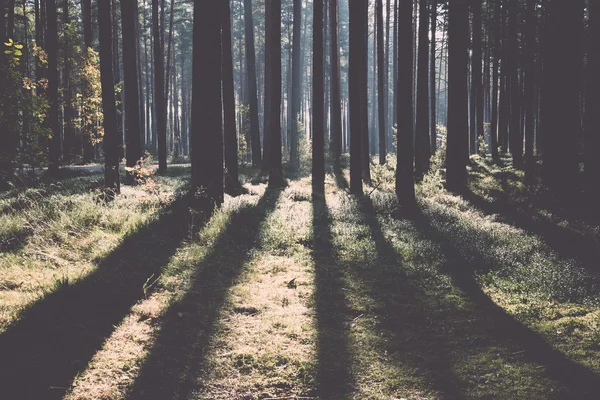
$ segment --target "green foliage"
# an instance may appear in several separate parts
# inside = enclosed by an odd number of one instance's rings
[[[100,76],[99,57],[98,53],[89,47],[87,54],[83,54],[78,62],[81,66],[78,78],[82,81],[83,93],[77,94],[77,101],[80,111],[80,117],[77,127],[86,140],[88,140],[95,144],[100,143],[104,135],[103,126],[102,97]]]
[[[249,106],[248,104],[240,103],[238,105],[238,109],[241,116],[242,124],[242,131],[238,133],[238,159],[240,163],[244,163],[248,161],[249,155],[247,138],[250,133]]]

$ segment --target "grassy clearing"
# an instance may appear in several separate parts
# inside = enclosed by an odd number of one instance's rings
[[[347,176],[327,176],[325,198],[311,196],[310,178],[300,178],[281,191],[266,190],[265,178],[246,170],[243,179],[246,195],[226,198],[225,206],[205,225],[195,220],[175,193],[186,177],[183,169],[157,179],[163,190],[149,193],[142,188],[126,188],[124,195],[112,204],[98,203],[92,187],[96,177],[70,177],[81,185],[44,186],[9,193],[1,199],[2,238],[19,237],[19,217],[34,229],[2,253],[0,260],[0,291],[4,332],[0,336],[0,353],[20,355],[0,362],[13,370],[5,380],[23,385],[10,393],[23,394],[23,386],[39,398],[96,399],[260,399],[277,398],[366,399],[519,398],[538,399],[593,398],[600,386],[600,337],[599,276],[592,263],[599,246],[598,227],[555,207],[540,188],[528,189],[520,172],[475,158],[470,171],[470,190],[460,197],[443,191],[443,171],[435,170],[417,188],[421,213],[410,220],[400,217],[393,193],[393,168],[373,166],[373,185],[362,200],[348,194],[345,188]],[[564,244],[575,237],[576,245]]]

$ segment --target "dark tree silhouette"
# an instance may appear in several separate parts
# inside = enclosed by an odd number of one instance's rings
[[[271,75],[270,80],[271,84],[270,103],[271,101],[270,123],[270,156],[269,187],[280,187],[284,185],[282,162],[281,118],[281,98],[282,100],[281,76],[281,0],[268,0],[267,4],[270,10],[270,21],[268,34],[270,38],[269,42],[270,46],[270,66],[269,70]]]
[[[58,93],[59,82],[58,59],[58,44],[57,9],[56,0],[48,0],[46,3],[46,25],[47,45],[46,49],[48,56],[48,68],[47,72],[48,86],[47,93],[50,106],[48,118],[49,125],[52,133],[48,144],[49,148],[48,171],[50,175],[56,175],[59,169],[61,146],[61,136],[59,118],[59,111],[60,107]]]
[[[112,35],[111,0],[98,0],[98,15],[100,58],[102,97],[102,103],[104,115],[104,140],[103,140],[105,160],[105,167],[104,174],[106,187],[118,193],[120,191],[119,170],[119,151],[118,147],[119,143],[118,136],[117,113],[115,100],[113,67],[112,40]]]
[[[581,54],[581,35],[583,31],[583,20],[584,0],[565,1],[559,0],[549,0],[545,39],[548,43],[544,63],[543,100],[542,98],[543,177],[547,186],[566,202],[572,201],[578,189],[577,187],[579,167],[577,139],[579,127],[579,77],[582,59]]]
[[[467,90],[469,26],[469,0],[449,0],[448,32],[449,38],[448,53],[448,112],[447,155],[447,169],[446,176],[448,190],[459,191],[463,189],[466,182],[466,158],[463,154],[468,147],[468,94]]]
[[[492,86],[492,109],[490,139],[492,159],[496,162],[500,160],[498,149],[498,110],[499,78],[500,58],[502,53],[501,38],[501,32],[502,28],[501,21],[501,2],[497,1],[494,8],[493,37],[493,59],[492,70],[493,68],[492,78],[493,82]]]
[[[600,70],[600,4],[596,1],[591,1],[589,7],[589,33],[590,41],[588,53],[588,76],[589,82],[587,96],[587,109],[584,153],[586,190],[590,201],[589,204],[597,207],[600,196],[600,158],[598,154],[600,147],[600,76],[597,75]]]
[[[437,0],[430,0],[431,14],[431,33],[430,56],[430,108],[430,127],[431,133],[430,137],[431,145],[431,152],[435,153],[437,149],[437,132],[436,105],[437,101],[436,96],[436,43],[437,21]]]
[[[164,59],[163,48],[163,34],[162,30],[164,27],[160,25],[159,16],[159,4],[158,0],[152,0],[152,19],[153,41],[154,63],[154,95],[156,126],[158,150],[159,171],[164,172],[167,168],[167,144],[166,121],[166,113],[162,110],[166,110],[164,86],[165,87]]]
[[[313,74],[312,85],[313,92],[312,127],[312,148],[313,152],[312,157],[312,183],[313,193],[324,194],[324,180],[325,174],[324,161],[324,132],[323,128],[324,120],[324,71],[323,48],[323,22],[324,15],[323,0],[314,0],[313,5],[313,66],[312,70]]]
[[[397,40],[398,46],[398,75],[393,77],[397,80],[396,94],[397,98],[397,159],[395,188],[398,201],[401,207],[410,211],[416,206],[413,169],[413,105],[412,101],[413,85],[412,68],[413,62],[412,25],[412,7],[411,0],[398,0],[398,36]]]
[[[473,26],[473,32],[472,36],[473,50],[471,68],[471,92],[472,94],[471,101],[473,105],[472,109],[474,113],[471,119],[474,123],[473,138],[475,142],[472,148],[474,154],[478,151],[478,139],[483,137],[484,133],[484,123],[483,119],[484,103],[483,88],[482,67],[482,2],[479,0],[472,2]]]
[[[428,62],[429,58],[429,41],[428,37],[429,33],[429,16],[427,4],[427,0],[419,0],[420,9],[419,18],[418,70],[417,75],[416,143],[415,163],[416,175],[419,180],[428,172],[431,153],[430,143],[429,120],[429,90],[428,85],[429,75],[429,67]]]
[[[535,61],[534,56],[535,52],[536,34],[535,0],[527,0],[527,12],[525,28],[524,47],[524,103],[523,105],[525,117],[525,171],[528,178],[532,178],[535,163],[533,151],[534,147],[535,110]]]
[[[361,149],[363,130],[363,121],[362,104],[363,89],[361,86],[366,85],[366,79],[361,78],[362,73],[366,74],[361,65],[366,58],[366,28],[363,19],[368,17],[364,14],[364,9],[368,4],[366,0],[355,0],[349,3],[350,24],[349,43],[350,47],[349,76],[350,138],[350,155],[351,159],[350,172],[350,188],[352,193],[356,195],[363,195],[362,176],[362,153]]]
[[[252,162],[253,166],[260,166],[262,158],[261,153],[261,146],[259,128],[258,105],[256,70],[255,42],[254,37],[254,28],[252,12],[252,0],[244,0],[245,22],[246,57],[247,79],[248,83],[249,97],[250,125],[250,132],[252,155]]]
[[[378,84],[378,108],[379,130],[379,161],[380,165],[384,165],[386,162],[386,125],[385,94],[384,48],[383,25],[383,7],[382,0],[376,0],[376,14],[377,22],[376,26],[377,48],[377,62]]]
[[[291,104],[291,114],[290,151],[290,159],[292,168],[296,171],[299,167],[299,142],[298,121],[301,103],[300,103],[302,87],[301,82],[302,78],[301,63],[301,30],[302,8],[302,0],[293,0],[293,20],[292,65],[292,81]]]
[[[213,61],[221,59],[221,19],[220,13],[224,11],[220,0],[203,1],[194,4],[193,51],[193,61],[192,114],[191,141],[192,187],[197,201],[195,206],[200,210],[210,214],[214,208],[220,206],[224,201],[223,180],[223,151],[222,118],[221,71],[221,63]],[[218,13],[215,17],[215,9]]]
[[[521,127],[521,106],[520,102],[521,96],[521,92],[519,84],[519,75],[517,55],[518,43],[518,20],[519,13],[518,0],[509,0],[509,10],[508,33],[508,51],[506,61],[508,65],[508,81],[510,97],[510,119],[509,142],[513,163],[516,168],[522,168],[523,152],[523,135]]]
[[[233,62],[231,24],[230,0],[225,0],[223,3],[223,8],[221,16],[222,42],[222,74],[223,80],[222,84],[223,96],[224,127],[225,167],[225,190],[230,193],[235,193],[239,191],[241,187],[239,180],[238,155],[236,125]]]
[[[330,40],[330,61],[331,69],[330,80],[331,100],[330,104],[331,108],[331,125],[330,129],[331,151],[335,167],[339,168],[340,157],[342,150],[342,136],[341,89],[340,75],[339,54],[338,31],[338,0],[329,0],[329,8],[330,30],[331,35]]]
[[[140,124],[138,79],[137,56],[137,43],[135,31],[136,21],[138,17],[136,13],[136,8],[133,1],[121,1],[121,16],[123,43],[123,63],[125,95],[125,124],[126,156],[126,163],[128,167],[133,167],[142,156],[140,138]]]

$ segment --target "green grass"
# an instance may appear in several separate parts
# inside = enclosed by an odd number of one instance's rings
[[[8,379],[29,387],[32,393],[71,399],[175,398],[180,399],[255,399],[278,398],[363,399],[522,398],[535,399],[592,398],[600,383],[600,333],[599,274],[595,267],[600,227],[559,207],[538,183],[526,186],[522,172],[475,157],[469,168],[469,190],[460,196],[445,191],[441,156],[435,156],[434,169],[416,188],[421,212],[409,219],[402,217],[393,194],[393,167],[373,165],[373,182],[362,199],[347,194],[342,176],[327,175],[325,198],[311,195],[310,177],[299,177],[281,191],[266,190],[266,177],[251,169],[241,169],[245,195],[227,198],[224,206],[206,224],[189,209],[182,192],[187,180],[187,169],[174,169],[154,179],[160,188],[124,187],[123,194],[110,204],[98,200],[98,175],[69,177],[7,192],[0,197],[0,237],[5,246],[0,261],[0,352],[19,355],[17,362],[3,361],[2,366],[14,366]]]

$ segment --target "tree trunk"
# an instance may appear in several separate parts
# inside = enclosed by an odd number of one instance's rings
[[[293,26],[292,59],[292,84],[291,107],[292,119],[291,123],[290,158],[291,166],[296,171],[299,167],[299,143],[298,120],[300,112],[302,87],[301,85],[302,75],[300,58],[301,48],[301,30],[302,8],[302,0],[293,0]]]
[[[252,13],[252,0],[244,0],[245,18],[245,29],[247,68],[250,114],[250,131],[252,154],[252,163],[255,167],[260,166],[262,158],[261,153],[261,147],[259,127],[258,104],[256,69],[256,63],[254,33],[254,27]]]
[[[230,0],[223,1],[223,9],[221,17],[222,41],[222,73],[223,81],[222,85],[223,95],[224,126],[225,166],[225,190],[230,194],[239,192],[241,186],[239,181],[237,137],[235,115],[235,105],[232,44]]]
[[[413,157],[413,105],[412,101],[413,89],[413,79],[412,70],[414,57],[412,39],[412,5],[410,0],[399,0],[397,12],[398,16],[398,37],[397,41],[398,45],[398,65],[398,75],[393,78],[397,80],[396,94],[397,98],[397,161],[395,190],[400,206],[410,212],[416,206],[413,169],[414,162]]]
[[[478,152],[479,139],[484,137],[484,123],[483,119],[484,103],[483,91],[482,62],[482,2],[479,0],[472,2],[473,18],[473,46],[472,69],[472,98],[474,114],[474,130],[476,143],[474,150]]]
[[[221,63],[214,60],[221,60],[221,23],[222,19],[220,15],[223,11],[221,0],[202,1],[194,4],[193,53],[193,59],[192,116],[191,151],[192,173],[192,188],[196,201],[195,207],[209,216],[215,207],[219,207],[223,202],[224,198],[223,185],[223,149],[222,126]]]
[[[535,161],[533,157],[534,139],[535,97],[535,61],[534,57],[536,37],[535,36],[536,28],[535,5],[535,0],[527,0],[527,21],[525,27],[525,35],[524,39],[525,45],[524,67],[525,71],[524,87],[525,91],[524,108],[525,120],[525,172],[529,182],[531,180],[534,171]]]
[[[436,42],[437,20],[437,0],[430,0],[431,12],[431,21],[430,68],[430,128],[431,132],[430,137],[430,147],[432,154],[436,152],[437,148],[437,135],[436,112],[436,67]]]
[[[269,151],[270,159],[269,187],[280,187],[284,185],[282,162],[281,115],[280,111],[282,94],[281,54],[281,0],[268,0],[271,8],[270,13],[270,38],[269,42],[270,46],[270,60],[271,64],[270,69],[271,92],[270,97],[271,106],[270,119],[270,147]]]
[[[429,94],[428,79],[429,67],[428,63],[429,57],[428,39],[429,31],[429,17],[428,13],[427,0],[419,0],[420,4],[419,23],[418,67],[417,82],[416,139],[415,169],[417,179],[422,179],[429,169],[430,159],[431,154],[429,124]]]
[[[523,150],[523,138],[521,126],[520,90],[519,83],[519,75],[517,59],[518,47],[517,34],[518,0],[510,0],[510,4],[508,30],[508,46],[507,60],[509,77],[508,75],[508,81],[510,97],[510,119],[509,144],[513,162],[514,168],[522,168]]]
[[[587,109],[584,147],[585,178],[587,194],[589,200],[589,204],[596,208],[600,197],[600,157],[597,156],[600,149],[600,136],[598,132],[600,129],[600,77],[597,75],[600,68],[600,6],[598,2],[592,1],[589,7],[589,31],[590,43],[588,53],[588,76],[589,80],[586,107]]]
[[[111,0],[98,0],[98,14],[100,57],[101,80],[102,92],[102,104],[104,116],[104,136],[103,143],[104,147],[105,165],[104,175],[106,188],[114,191],[118,194],[120,192],[119,155],[119,144],[118,135],[117,112],[115,100],[114,87],[112,43],[112,35]]]
[[[500,159],[498,149],[498,116],[499,72],[499,63],[502,52],[500,34],[501,36],[501,13],[500,2],[496,2],[494,18],[494,30],[493,35],[494,39],[493,62],[493,71],[492,108],[491,131],[490,130],[491,139],[490,137],[492,160],[498,163]]]
[[[125,121],[126,129],[125,133],[126,145],[126,163],[128,167],[133,167],[142,156],[140,138],[140,130],[138,76],[135,29],[137,16],[135,11],[136,7],[133,1],[121,1],[121,15],[123,46],[123,59],[125,98]]]
[[[379,161],[380,165],[384,165],[386,162],[387,149],[386,151],[386,122],[385,95],[386,97],[385,88],[384,51],[383,22],[383,7],[382,0],[376,0],[377,26],[377,59],[378,81],[378,107],[379,129]]]
[[[333,156],[335,168],[339,168],[340,164],[340,158],[342,151],[342,133],[341,92],[338,32],[338,0],[329,0],[329,14],[331,30],[330,49],[330,58],[331,72],[330,76],[331,92],[331,135],[331,149]]]
[[[323,128],[324,114],[324,83],[323,79],[324,75],[323,44],[323,21],[324,15],[323,4],[323,0],[314,0],[313,5],[313,66],[312,70],[313,74],[312,80],[313,98],[312,132],[313,134],[312,149],[313,153],[312,168],[312,187],[313,193],[320,194],[324,193],[325,164],[324,155],[324,132]]]
[[[365,182],[371,183],[370,168],[369,136],[368,115],[368,55],[368,24],[369,6],[368,1],[358,1],[362,6],[360,16],[360,21],[362,25],[361,37],[363,37],[361,44],[363,45],[362,56],[359,61],[361,69],[359,78],[361,81],[360,94],[361,92],[361,102],[360,107],[362,131],[361,136],[362,168],[362,175]]]
[[[270,171],[270,148],[271,124],[272,120],[271,115],[272,109],[271,96],[273,92],[271,86],[276,83],[273,82],[271,74],[271,68],[272,64],[271,59],[271,53],[272,47],[271,42],[272,38],[271,27],[272,22],[271,17],[272,8],[270,2],[269,4],[265,3],[265,36],[264,40],[265,44],[264,55],[265,53],[264,72],[264,91],[263,124],[263,158],[261,168],[264,174]]]
[[[461,0],[449,0],[449,16],[448,20],[449,42],[448,49],[449,53],[448,68],[448,127],[447,150],[447,188],[452,191],[461,191],[466,185],[466,163],[464,152],[468,145],[468,103],[467,80],[469,29],[469,17],[468,2]]]
[[[352,193],[356,195],[363,195],[362,176],[362,164],[361,139],[363,127],[361,105],[363,90],[362,86],[366,84],[366,80],[361,78],[362,71],[361,64],[366,58],[365,49],[366,38],[365,25],[362,20],[367,15],[362,15],[367,4],[367,0],[355,0],[349,3],[350,25],[349,42],[350,46],[349,63],[349,89],[350,111],[350,155],[351,159],[350,172],[350,188]]]
[[[59,121],[59,110],[60,108],[58,94],[59,81],[58,60],[58,44],[57,9],[56,0],[46,0],[47,38],[46,48],[48,60],[47,80],[48,79],[47,91],[50,108],[49,109],[48,119],[51,132],[51,137],[49,141],[49,148],[48,171],[50,175],[56,176],[59,169],[61,146],[61,135]]]

